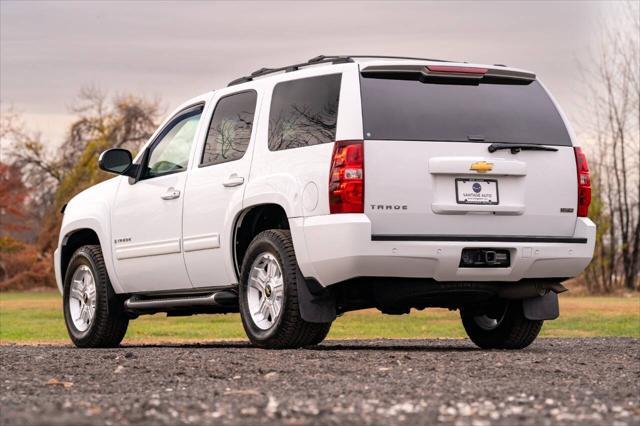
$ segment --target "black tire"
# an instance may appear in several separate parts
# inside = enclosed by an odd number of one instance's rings
[[[113,291],[105,265],[100,246],[96,245],[88,245],[80,248],[74,253],[68,266],[64,284],[63,301],[65,321],[69,336],[75,345],[80,348],[89,348],[114,347],[118,346],[124,337],[129,323],[129,319],[124,311],[124,307],[122,302]],[[87,330],[81,331],[75,326],[71,317],[69,300],[70,296],[71,282],[74,272],[83,265],[87,266],[93,275],[96,288],[96,303],[94,317]]]
[[[332,323],[326,323],[326,327],[325,328],[321,328],[319,327],[316,331],[315,335],[313,337],[309,338],[308,344],[304,346],[314,346],[318,345],[324,341],[328,334],[329,334]]]
[[[303,278],[298,267],[289,230],[268,230],[262,232],[255,237],[249,246],[243,261],[240,286],[240,311],[244,329],[250,341],[255,345],[262,348],[275,349],[298,348],[318,344],[325,338],[329,331],[332,323],[310,323],[303,320],[300,313],[298,299],[297,282]],[[248,285],[250,269],[256,258],[266,251],[274,256],[279,263],[282,272],[284,288],[283,303],[279,317],[269,329],[263,330],[255,324],[249,311],[248,292]]]
[[[525,318],[522,307],[522,302],[518,300],[507,302],[503,302],[503,309],[498,310],[499,314],[490,316],[493,318],[497,318],[503,314],[496,327],[492,329],[484,328],[480,326],[476,317],[477,313],[467,314],[463,309],[461,312],[462,323],[469,338],[479,347],[485,349],[522,349],[530,345],[537,337],[544,322],[543,320],[530,320]]]

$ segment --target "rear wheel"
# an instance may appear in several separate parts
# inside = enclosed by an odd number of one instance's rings
[[[501,301],[488,312],[480,315],[476,312],[460,311],[463,325],[470,339],[479,347],[485,349],[521,349],[530,345],[538,336],[544,321],[540,320],[530,320],[525,318],[522,307],[522,302],[518,300],[512,301]]]
[[[314,346],[320,344],[327,336],[329,332],[332,323],[326,323],[324,327],[319,327],[314,330],[314,334],[308,340],[307,346]]]
[[[290,232],[286,230],[267,230],[257,235],[248,247],[243,263],[240,287],[240,309],[243,325],[248,337],[253,344],[260,347],[277,349],[286,348],[295,348],[318,344],[325,338],[332,323],[310,323],[303,320],[299,308],[297,289],[297,283],[302,277],[297,265]]]
[[[75,252],[69,264],[65,278],[63,298],[65,322],[70,338],[77,347],[88,348],[118,346],[124,337],[127,329],[129,320],[124,311],[123,305],[112,290],[100,247],[96,245],[88,245],[80,248]]]

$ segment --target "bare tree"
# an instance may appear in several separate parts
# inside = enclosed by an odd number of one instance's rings
[[[616,287],[623,286],[629,289],[637,289],[640,269],[640,64],[640,11],[637,3],[627,3],[624,10],[624,18],[606,32],[597,62],[597,73],[592,78],[592,110],[590,117],[594,126],[595,154],[592,158],[594,201],[594,208],[590,211],[599,226],[596,257],[587,274],[591,286],[603,291],[610,291]]]
[[[59,158],[50,154],[46,149],[39,132],[32,132],[27,129],[19,114],[10,108],[2,111],[0,118],[0,139],[4,144],[3,154],[7,154],[5,161],[9,161],[21,171],[22,180],[29,190],[29,203],[40,213],[44,207],[52,202],[53,189],[61,182],[63,170],[61,162]]]
[[[65,140],[59,148],[53,153],[46,150],[40,134],[27,131],[18,114],[11,111],[3,112],[0,138],[9,144],[8,159],[21,170],[23,180],[29,193],[28,201],[31,212],[37,212],[39,220],[40,247],[46,251],[52,247],[59,224],[60,217],[58,211],[72,196],[107,177],[97,168],[97,156],[103,150],[114,147],[125,147],[134,151],[154,133],[160,112],[159,101],[146,99],[130,95],[121,95],[110,98],[95,88],[82,89],[72,111],[77,114],[77,119],[71,124]]]
[[[337,117],[338,103],[338,99],[323,106],[321,110],[316,111],[308,105],[304,104],[295,104],[289,109],[282,112],[275,117],[270,118],[269,133],[270,148],[274,150],[288,149],[318,144],[333,140],[335,136],[335,130]]]

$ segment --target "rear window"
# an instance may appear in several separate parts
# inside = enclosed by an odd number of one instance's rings
[[[249,145],[257,97],[257,93],[252,90],[226,96],[220,99],[215,108],[210,124],[201,161],[201,166],[205,166],[237,160],[243,157]]]
[[[279,83],[274,87],[271,104],[269,120],[269,149],[273,151],[316,145],[335,141],[336,127],[341,79],[341,74],[334,74],[288,81]]]
[[[538,81],[532,81],[527,84],[496,84],[492,83],[470,84],[445,84],[427,83],[417,80],[406,80],[361,76],[364,134],[366,139],[443,141],[523,143],[571,146],[571,141],[568,132],[557,110],[549,97]]]

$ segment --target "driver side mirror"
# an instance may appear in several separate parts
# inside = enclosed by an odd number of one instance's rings
[[[132,155],[128,150],[120,148],[114,148],[102,152],[98,160],[99,168],[105,171],[112,173],[134,177],[136,167],[133,167]]]

